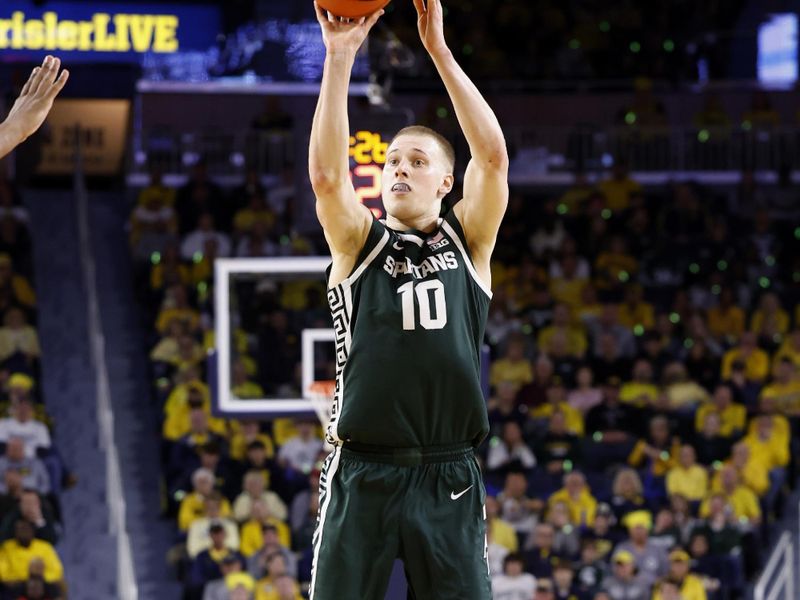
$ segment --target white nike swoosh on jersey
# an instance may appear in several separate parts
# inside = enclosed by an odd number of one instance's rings
[[[474,484],[457,494],[453,491],[452,493],[451,491],[451,500],[456,500],[462,496],[471,489],[474,485]]]

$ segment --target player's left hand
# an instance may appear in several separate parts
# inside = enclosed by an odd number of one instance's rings
[[[421,41],[429,54],[433,55],[438,52],[447,50],[443,28],[443,13],[441,0],[414,0],[414,4],[418,15],[418,29]]]
[[[69,76],[69,72],[65,69],[58,75],[61,62],[59,58],[51,56],[47,56],[40,67],[34,69],[10,111],[6,121],[20,131],[23,140],[35,132],[42,124],[52,107],[54,99],[64,86]]]

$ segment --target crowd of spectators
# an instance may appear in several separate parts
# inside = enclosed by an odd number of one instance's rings
[[[175,520],[175,546],[168,558],[184,583],[186,600],[242,598],[261,600],[293,600],[301,598],[301,584],[310,582],[312,536],[318,502],[317,482],[322,448],[321,428],[317,419],[281,419],[268,423],[255,420],[228,420],[213,416],[206,370],[206,352],[215,345],[210,299],[215,257],[299,256],[316,253],[313,243],[290,228],[292,188],[281,184],[265,190],[254,170],[249,172],[243,185],[226,193],[207,177],[203,163],[198,163],[186,185],[177,190],[164,186],[158,172],[152,172],[150,185],[141,192],[130,219],[129,238],[139,283],[137,287],[151,326],[150,359],[153,391],[161,416],[164,513]],[[286,313],[252,310],[243,317],[252,319],[248,333],[241,327],[234,332],[235,359],[232,365],[232,389],[239,398],[260,398],[275,391],[282,377],[291,377],[291,369],[298,358],[291,348],[278,342],[289,333]],[[265,357],[270,347],[279,349],[276,356]],[[262,285],[256,295],[263,300],[265,289]],[[260,337],[262,344],[253,344],[253,336]],[[324,293],[313,300],[319,305]]]
[[[0,177],[0,598],[12,600],[55,599],[67,597],[63,566],[55,547],[62,533],[61,491],[75,483],[74,477],[66,470],[62,458],[51,438],[53,422],[46,409],[41,392],[41,350],[37,329],[37,300],[33,285],[32,243],[29,228],[29,214],[23,206],[12,182]]]
[[[489,413],[491,433],[479,451],[487,486],[488,546],[495,598],[605,600],[738,598],[761,565],[788,488],[795,484],[798,449],[792,439],[800,413],[800,233],[769,198],[789,191],[745,183],[731,194],[685,182],[645,191],[620,164],[596,186],[581,179],[562,193],[544,197],[514,189],[499,236],[493,266],[493,297],[485,337],[491,352]],[[131,217],[131,244],[150,325],[153,392],[162,413],[165,511],[176,520],[176,550],[170,555],[186,585],[186,598],[252,597],[257,600],[300,598],[310,578],[311,540],[317,507],[321,430],[313,421],[224,420],[212,415],[204,360],[213,344],[212,261],[215,256],[283,256],[325,253],[319,238],[299,236],[291,227],[292,186],[262,189],[255,173],[228,194],[209,181],[198,164],[188,184],[177,191],[163,186],[157,174],[141,194]],[[329,325],[322,285],[278,280],[234,284],[238,308],[233,336],[232,386],[240,399],[299,392],[299,334],[304,327]]]
[[[561,2],[550,0],[533,3],[522,0],[506,0],[499,4],[490,0],[473,0],[469,2],[445,2],[445,24],[448,43],[471,76],[478,79],[527,80],[557,82],[561,80],[623,80],[642,76],[671,81],[696,81],[698,77],[698,62],[704,60],[709,76],[717,79],[729,74],[731,48],[743,1],[690,3],[661,0],[645,3],[628,0],[611,5],[601,1]],[[413,51],[420,50],[413,5],[393,2],[385,19],[392,31]],[[428,64],[420,52],[418,67]]]

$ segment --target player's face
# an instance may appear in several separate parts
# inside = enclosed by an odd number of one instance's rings
[[[382,181],[382,198],[388,213],[401,221],[415,218],[434,212],[437,216],[441,200],[451,189],[453,184],[453,176],[443,150],[435,140],[428,135],[401,135],[393,141],[387,152]]]

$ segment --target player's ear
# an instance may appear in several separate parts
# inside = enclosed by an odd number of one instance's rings
[[[453,174],[446,174],[443,179],[437,192],[439,198],[443,198],[445,196],[452,190],[454,183],[454,178]]]

